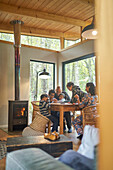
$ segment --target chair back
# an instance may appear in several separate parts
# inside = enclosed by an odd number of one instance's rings
[[[97,118],[98,120],[98,116],[97,107],[99,106],[95,105],[93,105],[91,106],[86,107],[82,110],[83,120],[83,130],[86,124],[87,125],[95,125],[96,128],[98,125]]]
[[[37,114],[41,116],[39,106],[39,102],[41,101],[35,101],[31,102],[33,106],[33,110],[32,119],[32,123],[34,119],[37,115]],[[48,123],[48,127],[47,125],[48,131],[49,133],[51,130],[51,121],[49,119]],[[46,120],[48,119],[46,118],[45,116]],[[43,115],[42,117],[44,117]],[[50,113],[50,110],[49,111]],[[46,122],[46,124],[47,124],[47,123]],[[40,125],[41,125],[41,124],[40,123]]]
[[[39,101],[34,101],[30,103],[33,105],[33,109],[32,120],[33,121],[38,111],[39,114],[40,112],[39,105]]]
[[[46,128],[46,125],[49,121],[49,119],[41,114],[37,112],[37,113],[33,121],[30,125],[30,127],[36,131],[39,131],[44,133]]]

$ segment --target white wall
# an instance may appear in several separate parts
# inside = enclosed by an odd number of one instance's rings
[[[35,49],[24,47],[22,47],[21,50],[21,62],[20,64],[21,68],[20,73],[21,71],[21,83],[20,98],[24,100],[29,98],[29,93],[28,89],[31,87],[29,87],[30,83],[29,80],[30,82],[29,76],[30,78],[30,59],[35,60],[42,61],[51,62],[55,63],[55,68],[57,68],[57,53],[48,51],[41,50]],[[55,80],[56,80],[55,82],[57,83],[57,71],[55,75]]]
[[[14,97],[14,71],[13,73],[14,67],[14,62],[13,57],[14,59],[14,53],[13,46],[8,44],[0,43],[0,125],[7,125],[8,119],[8,102],[9,98],[11,101]]]
[[[62,62],[76,58],[89,54],[93,53],[95,52],[94,45],[94,41],[92,40],[88,41],[87,41],[81,44],[69,49],[63,51],[59,53],[58,52],[58,57],[57,62],[59,69],[57,71],[57,76],[58,74],[57,80],[57,84],[61,86],[62,88]]]
[[[14,89],[15,91],[14,84],[14,74],[15,70],[14,65],[14,49],[13,45],[0,42],[0,127],[4,127],[8,125],[8,100],[14,100],[15,98]],[[54,62],[57,68],[57,53],[53,52],[36,49],[35,48],[21,47],[20,69],[20,99],[23,100],[29,100],[29,88],[30,82],[29,78],[30,72],[30,59],[42,61]],[[57,77],[57,74],[56,75]],[[57,81],[56,82],[57,84]]]

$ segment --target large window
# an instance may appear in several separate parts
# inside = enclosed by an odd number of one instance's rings
[[[87,82],[93,82],[95,85],[95,58],[94,54],[89,54],[91,55],[84,56],[73,60],[67,61],[63,63],[63,86],[64,90],[66,90],[67,91],[69,95],[71,95],[71,91],[70,93],[66,87],[66,84],[71,81],[76,85],[80,85],[78,86],[82,89],[81,90],[85,91],[85,86]]]
[[[0,33],[0,40],[11,41],[9,42],[14,42],[14,35],[12,34],[4,33]]]
[[[33,36],[21,35],[21,43],[27,45],[39,47],[44,48],[55,50],[58,50],[59,52],[60,48],[60,39],[53,38],[41,37]],[[14,42],[14,34],[4,33],[0,33],[0,40],[11,41],[9,42]],[[64,43],[64,48],[65,48],[74,44],[76,44],[80,42],[81,40],[82,39],[72,40],[66,40],[65,38]]]
[[[74,44],[76,44],[82,41],[80,40],[82,39],[72,40],[66,40],[65,38],[64,43],[64,48],[68,47]]]
[[[54,63],[50,63],[38,61],[31,60],[30,63],[30,100],[29,98],[30,102],[30,115],[29,119],[31,122],[32,116],[32,108],[31,101],[37,100],[38,102],[40,99],[40,95],[44,93],[48,94],[48,92],[50,89],[54,89],[55,87],[55,65]],[[39,73],[43,71],[44,67],[48,73],[49,72],[51,76],[50,77],[49,79],[41,79],[39,75]]]
[[[43,48],[51,49],[56,50],[60,50],[60,39],[50,38],[40,37],[30,36],[22,35],[21,38],[21,43],[24,44],[28,45],[35,46]]]
[[[50,49],[55,50],[60,50],[60,39],[50,38],[43,37],[29,36],[25,35],[21,35],[21,43],[24,44],[38,47]],[[0,39],[3,40],[7,41],[14,42],[14,35],[12,34],[4,33],[0,33]]]

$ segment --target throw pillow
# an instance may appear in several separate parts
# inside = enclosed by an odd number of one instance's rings
[[[79,153],[72,150],[69,150],[65,152],[60,156],[59,160],[65,164],[66,164],[72,168],[73,168],[77,170],[94,170],[94,160],[92,159],[90,159],[80,154]]]
[[[23,137],[28,136],[39,136],[44,135],[44,133],[39,131],[37,131],[29,127],[28,127],[24,128],[24,129],[22,133],[22,136],[25,136]]]
[[[46,125],[49,121],[50,120],[46,117],[37,112],[36,116],[33,121],[30,125],[31,128],[37,131],[43,132],[44,134],[46,126]]]

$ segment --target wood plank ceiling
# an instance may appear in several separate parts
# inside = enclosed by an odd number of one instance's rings
[[[39,36],[50,37],[58,38],[63,37],[66,39],[76,39],[80,38],[81,30],[81,25],[83,29],[83,27],[91,22],[92,18],[94,15],[94,0],[0,0],[0,32],[13,32],[13,28],[11,24],[10,26],[10,21],[15,20],[21,20],[25,23],[22,27],[22,34]]]

